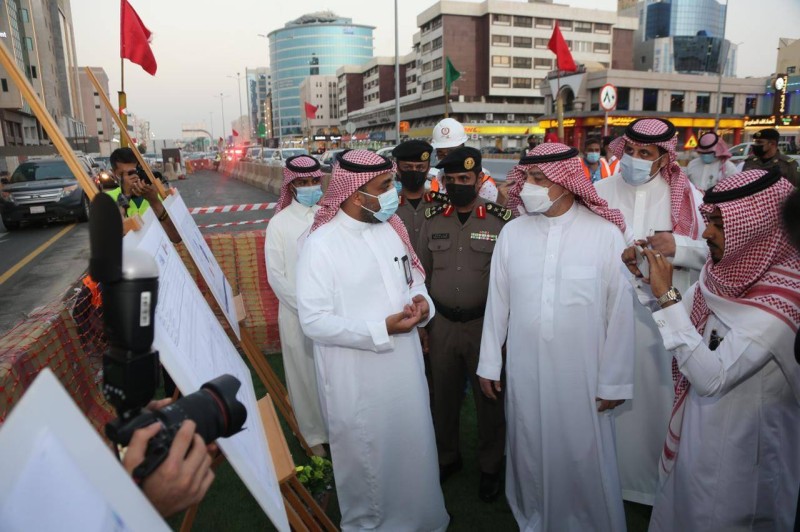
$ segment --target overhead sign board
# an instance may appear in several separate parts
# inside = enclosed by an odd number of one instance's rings
[[[601,88],[599,97],[600,99],[599,104],[601,108],[605,111],[612,111],[616,108],[617,102],[617,91],[615,86],[611,84],[606,84]]]

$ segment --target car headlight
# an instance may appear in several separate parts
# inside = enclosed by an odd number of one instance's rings
[[[77,184],[75,185],[68,186],[63,188],[62,191],[61,198],[66,197],[73,193],[74,192],[80,187]]]

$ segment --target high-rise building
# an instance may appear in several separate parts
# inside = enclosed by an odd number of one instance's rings
[[[246,85],[248,108],[248,114],[250,118],[250,126],[252,130],[250,138],[256,138],[262,128],[267,131],[266,103],[271,90],[271,76],[269,67],[260,67],[252,69],[246,68]]]
[[[641,0],[636,3],[627,2],[619,4],[621,14],[639,18],[639,26],[634,35],[634,69],[639,70],[667,73],[718,74],[721,69],[726,76],[735,77],[737,46],[724,38],[725,28],[726,6],[717,0]]]
[[[113,121],[109,111],[102,102],[100,95],[82,66],[79,70],[79,77],[81,92],[81,100],[83,111],[83,121],[86,127],[86,136],[97,138],[99,145],[99,152],[106,157],[111,154],[114,130]],[[93,74],[97,79],[105,96],[109,99],[108,77],[103,67],[90,67]]]
[[[272,112],[275,129],[280,123],[280,132],[276,129],[274,135],[280,137],[300,135],[303,122],[299,92],[300,83],[309,75],[333,75],[340,66],[348,64],[361,64],[373,57],[373,26],[354,24],[350,18],[340,17],[331,12],[319,12],[306,15],[287,23],[284,27],[269,33],[270,61],[272,77]]]

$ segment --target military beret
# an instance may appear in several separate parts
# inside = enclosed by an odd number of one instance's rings
[[[763,129],[759,131],[754,134],[754,139],[758,139],[771,140],[778,141],[780,137],[779,132],[775,129],[769,128],[767,129]]]
[[[445,173],[460,173],[468,171],[473,171],[479,174],[482,170],[481,162],[482,163],[480,151],[474,148],[468,147],[462,147],[452,151],[441,161],[436,166],[436,168],[443,169]]]
[[[425,162],[429,161],[433,148],[429,143],[421,140],[408,140],[396,146],[392,151],[392,155],[397,161],[420,162]]]

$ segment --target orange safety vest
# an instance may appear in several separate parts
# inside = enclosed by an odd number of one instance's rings
[[[616,159],[610,163],[609,164],[611,175],[616,174],[617,172],[617,168],[620,162],[620,159]]]
[[[431,181],[430,191],[434,192],[438,192],[440,188],[440,185],[437,177]],[[496,186],[497,186],[496,181],[490,176],[485,174],[481,180],[481,189],[483,185],[487,181]]]
[[[599,161],[601,179],[604,179],[614,174],[610,167],[608,163],[605,159],[601,158]],[[589,168],[584,159],[581,159],[581,163],[587,180],[591,181],[591,172]]]

